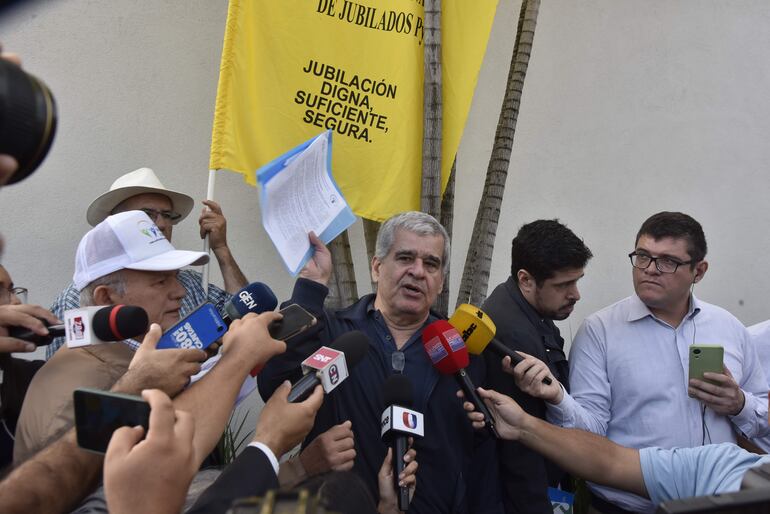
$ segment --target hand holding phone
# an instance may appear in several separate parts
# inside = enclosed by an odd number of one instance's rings
[[[688,394],[692,397],[697,399],[716,413],[721,415],[734,416],[740,413],[745,405],[745,396],[739,385],[723,362],[724,358],[724,349],[719,345],[699,345],[690,346],[690,356],[689,375],[691,379],[697,379],[706,382],[702,386],[690,384],[688,388]],[[710,372],[719,375],[712,379],[705,379],[704,372]]]
[[[193,417],[187,412],[175,410],[171,399],[160,390],[144,390],[141,395],[151,406],[149,426],[144,439],[142,429],[124,427],[117,430],[112,437],[104,459],[104,478],[106,499],[110,512],[181,512],[190,482],[200,465],[193,443],[195,429]]]
[[[146,433],[149,427],[150,405],[140,397],[88,388],[78,388],[73,393],[76,432],[78,445],[84,449],[98,453],[105,453],[114,431],[123,426],[142,426]]]
[[[172,348],[185,348],[206,349],[213,343],[221,338],[227,330],[227,326],[221,315],[211,303],[203,303],[163,334],[157,345],[157,349]]]
[[[303,332],[314,325],[317,321],[315,317],[300,306],[296,304],[291,304],[278,312],[282,314],[282,318],[271,322],[268,326],[268,332],[272,338],[280,341],[284,341]],[[257,376],[264,366],[264,362],[255,366],[249,374],[253,377]]]
[[[705,344],[694,344],[689,347],[689,378],[693,378],[706,381],[715,385],[720,385],[715,382],[704,378],[704,372],[723,373],[723,364],[724,350],[721,345]]]

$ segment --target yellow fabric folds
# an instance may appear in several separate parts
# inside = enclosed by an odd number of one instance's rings
[[[243,174],[246,182],[255,186],[255,170],[291,148],[325,130],[334,131],[333,174],[352,210],[359,216],[379,221],[404,210],[419,209],[423,106],[423,0],[230,0],[222,55],[212,137],[210,168],[231,170]],[[442,170],[444,186],[460,140],[498,0],[444,0],[442,16],[443,99],[444,103]]]

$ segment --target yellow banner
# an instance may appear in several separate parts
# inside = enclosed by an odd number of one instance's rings
[[[240,172],[248,184],[256,185],[255,170],[296,145],[330,128],[334,134],[333,174],[352,210],[359,216],[380,221],[405,210],[418,210],[420,205],[423,102],[423,0],[230,0],[221,64],[212,138],[210,168]],[[443,123],[442,179],[445,186],[467,116],[498,0],[444,0],[442,13]]]

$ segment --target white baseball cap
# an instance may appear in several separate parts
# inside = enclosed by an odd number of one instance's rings
[[[95,226],[106,218],[120,203],[129,198],[144,193],[152,193],[164,195],[171,200],[173,208],[182,216],[176,221],[181,221],[190,213],[194,206],[193,198],[183,193],[167,189],[160,181],[152,169],[148,168],[141,168],[123,175],[115,180],[108,191],[93,200],[87,210],[86,216],[89,224]]]
[[[80,290],[95,280],[116,271],[123,269],[154,271],[165,271],[176,270],[189,265],[203,265],[209,261],[209,255],[203,252],[176,250],[147,215],[141,211],[126,211],[108,217],[84,235],[79,244],[76,254],[74,280],[75,287]]]

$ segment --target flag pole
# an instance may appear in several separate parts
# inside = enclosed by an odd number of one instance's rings
[[[215,191],[216,171],[215,169],[210,169],[209,172],[208,182],[206,200],[214,200]],[[209,262],[203,266],[201,282],[204,291],[208,296],[209,280]],[[210,254],[210,245],[208,233],[204,239],[204,245],[203,250],[206,254]]]

